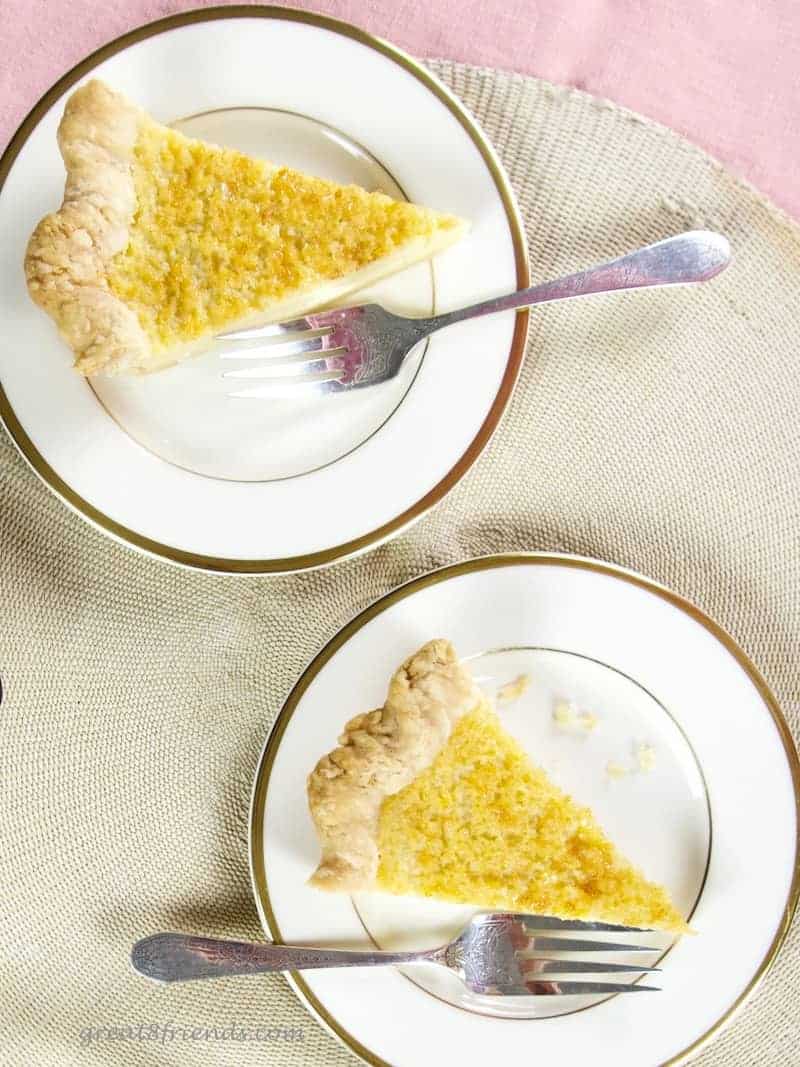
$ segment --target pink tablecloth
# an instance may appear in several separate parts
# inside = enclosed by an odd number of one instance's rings
[[[749,180],[795,216],[800,218],[800,185],[794,175],[800,149],[800,0],[313,0],[294,0],[294,6],[317,10],[343,18],[391,40],[418,56],[437,56],[528,73],[582,88],[630,107],[685,134]],[[0,0],[0,143],[4,144],[30,106],[60,74],[102,43],[143,22],[202,5],[199,0]]]

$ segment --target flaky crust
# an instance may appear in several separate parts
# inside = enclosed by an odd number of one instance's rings
[[[333,891],[357,891],[372,887],[378,868],[377,832],[379,811],[384,798],[401,790],[429,766],[448,739],[455,722],[478,704],[481,695],[468,670],[460,664],[452,644],[439,638],[426,644],[400,667],[391,680],[384,707],[358,716],[347,724],[339,740],[340,746],[321,759],[309,777],[307,787],[309,806],[322,850],[322,860],[309,881],[313,886]]]
[[[75,354],[75,369],[86,375],[101,371],[135,370],[145,365],[152,347],[134,312],[111,292],[106,279],[112,258],[127,246],[136,200],[132,171],[133,152],[143,112],[96,79],[79,88],[67,102],[58,132],[58,142],[67,172],[62,207],[40,221],[29,242],[25,259],[25,272],[30,295],[51,317]]]

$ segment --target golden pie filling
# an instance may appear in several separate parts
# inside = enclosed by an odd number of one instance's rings
[[[457,722],[448,741],[435,760],[406,787],[383,801],[379,819],[379,867],[376,887],[397,894],[413,894],[485,907],[579,919],[592,917],[627,925],[686,932],[687,926],[662,887],[650,882],[622,857],[600,829],[589,809],[578,805],[529,760],[523,749],[503,728],[497,715],[483,704]]]
[[[133,174],[137,204],[126,249],[114,256],[107,279],[112,292],[133,309],[155,349],[191,341],[259,310],[289,294],[349,275],[400,249],[417,237],[427,241],[435,234],[461,226],[460,220],[352,186],[342,186],[283,167],[277,168],[232,150],[204,144],[143,120],[134,150]]]

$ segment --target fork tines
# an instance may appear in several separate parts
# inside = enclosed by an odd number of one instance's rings
[[[250,339],[260,339],[281,336],[294,333],[303,333],[313,328],[306,316],[291,321],[280,323],[275,323],[225,332],[216,335],[217,340],[227,340],[242,341]]]
[[[661,932],[642,928],[582,920],[565,920],[550,916],[510,913],[493,913],[487,918],[501,920],[508,919],[522,924],[533,933],[537,930],[575,932],[579,931],[594,932],[637,933],[657,934]]]
[[[489,913],[477,919],[483,925],[497,928],[498,945],[505,943],[513,954],[517,977],[496,992],[515,995],[562,995],[613,994],[624,992],[657,991],[655,987],[635,983],[635,977],[658,972],[661,968],[636,962],[614,962],[596,958],[601,954],[642,953],[661,953],[665,947],[662,932],[593,921],[564,920],[546,916],[506,913]],[[659,934],[659,943],[643,944],[643,936],[627,942],[623,939],[626,934]],[[619,935],[612,941],[599,937],[572,937],[568,934],[609,934]],[[630,975],[630,982],[612,980],[624,974]],[[592,980],[592,975],[612,977],[610,981]],[[584,958],[575,958],[578,953]]]
[[[220,359],[227,361],[259,361],[258,365],[223,371],[222,378],[262,384],[266,392],[262,393],[259,388],[230,393],[231,398],[257,399],[262,396],[295,395],[294,388],[304,387],[336,389],[343,376],[343,371],[336,359],[347,355],[347,348],[332,338],[334,326],[311,318],[301,318],[295,320],[219,334],[215,340],[231,344],[220,352]]]

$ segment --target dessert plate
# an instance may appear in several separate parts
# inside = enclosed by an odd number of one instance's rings
[[[0,252],[0,308],[5,328],[0,360],[0,415],[21,453],[52,490],[90,522],[133,547],[196,568],[247,573],[288,571],[320,566],[369,548],[405,528],[443,497],[474,461],[497,425],[514,386],[524,348],[528,313],[502,315],[457,327],[432,339],[395,382],[342,397],[251,402],[230,398],[216,351],[150,377],[83,380],[71,370],[68,350],[26,294],[21,265],[28,236],[40,217],[61,203],[64,171],[54,137],[66,96],[79,81],[97,75],[152,113],[188,134],[227,144],[342,182],[350,181],[464,216],[473,223],[467,238],[435,259],[349,298],[347,303],[375,299],[403,313],[428,314],[524,286],[529,280],[521,221],[502,168],[478,126],[449,92],[410,57],[346,24],[295,10],[241,7],[187,13],[144,27],[91,55],[50,90],[25,120],[0,161],[0,219],[5,237]],[[459,403],[451,402],[456,377]]]
[[[318,859],[318,849],[305,798],[305,777],[349,717],[382,704],[388,679],[402,658],[434,635],[450,638],[492,695],[523,673],[531,684],[516,701],[499,705],[504,724],[559,784],[592,809],[627,856],[668,889],[697,932],[674,945],[654,940],[653,961],[661,955],[660,993],[641,997],[492,998],[471,996],[453,976],[430,969],[312,972],[290,977],[297,994],[330,1030],[369,1063],[416,1067],[438,1064],[445,1052],[466,1066],[521,1061],[534,1049],[541,1062],[613,1064],[618,1067],[652,1067],[682,1061],[713,1036],[752,992],[778,952],[798,897],[797,850],[800,769],[785,721],[761,677],[730,636],[687,601],[641,576],[595,561],[541,554],[482,558],[436,571],[389,593],[348,624],[311,662],[290,694],[265,745],[255,782],[251,811],[251,865],[254,890],[266,935],[285,942],[347,946],[411,947],[445,942],[470,911],[441,903],[369,893],[352,898],[312,890],[305,884]],[[564,704],[575,713],[571,717],[553,713]]]

